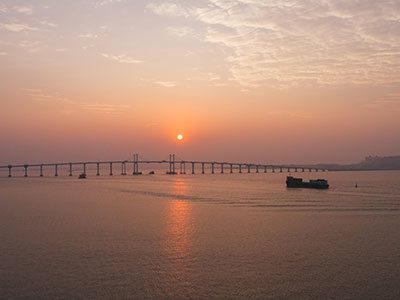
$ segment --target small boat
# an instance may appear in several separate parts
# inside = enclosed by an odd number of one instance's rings
[[[85,173],[81,173],[83,174],[80,174],[78,178],[81,179],[85,179],[86,178],[86,174]]]
[[[329,187],[328,181],[324,179],[309,180],[309,182],[304,182],[302,178],[295,178],[291,176],[287,176],[286,180],[286,184],[288,188],[305,188],[324,189],[328,189]]]

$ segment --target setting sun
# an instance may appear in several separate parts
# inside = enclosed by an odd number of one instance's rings
[[[180,142],[183,138],[183,135],[182,134],[178,134],[177,137],[177,138]]]

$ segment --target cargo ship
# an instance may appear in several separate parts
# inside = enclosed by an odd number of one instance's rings
[[[295,178],[291,176],[287,176],[286,180],[286,184],[288,188],[305,188],[324,189],[328,189],[329,187],[328,181],[324,179],[309,180],[309,182],[304,182],[302,178]]]

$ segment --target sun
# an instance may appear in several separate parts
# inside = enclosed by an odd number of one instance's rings
[[[178,134],[177,137],[177,138],[180,142],[183,138],[183,135],[182,134]]]

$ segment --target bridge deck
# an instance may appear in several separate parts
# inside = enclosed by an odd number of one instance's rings
[[[134,160],[95,161],[64,162],[48,163],[20,164],[10,165],[4,165],[0,166],[0,169],[9,169],[9,178],[12,175],[11,170],[17,168],[24,168],[26,178],[28,175],[28,168],[40,168],[40,176],[43,176],[43,169],[46,167],[55,167],[55,176],[58,176],[58,166],[69,166],[69,175],[72,176],[72,167],[78,165],[83,166],[84,173],[86,173],[86,166],[93,165],[97,166],[97,175],[100,175],[100,165],[109,165],[110,169],[110,175],[112,175],[112,169],[113,165],[121,165],[122,171],[122,175],[126,175],[127,165],[132,164],[134,170],[133,174],[140,174],[139,169],[139,164],[169,164],[170,168],[168,174],[177,174],[176,169],[176,164],[179,164],[181,174],[186,174],[186,164],[190,164],[192,168],[191,174],[195,174],[195,165],[201,165],[203,175],[205,172],[205,166],[211,166],[211,173],[215,174],[215,166],[220,166],[220,173],[232,173],[234,168],[235,170],[239,169],[239,173],[242,173],[242,168],[247,168],[247,173],[250,173],[255,167],[257,174],[261,168],[266,174],[269,169],[273,172],[278,169],[281,173],[285,168],[289,173],[292,168],[296,173],[299,169],[303,172],[306,170],[310,171],[314,170],[318,172],[320,170],[325,172],[325,169],[301,165],[283,165],[265,164],[242,162],[208,161],[186,160],[175,160],[174,155],[170,155],[170,160],[138,160],[138,156],[134,155]]]

